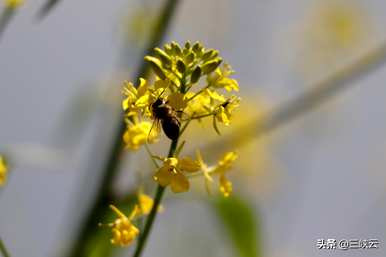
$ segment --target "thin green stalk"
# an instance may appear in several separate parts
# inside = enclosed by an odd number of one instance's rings
[[[46,1],[42,6],[38,12],[37,14],[37,18],[38,20],[42,20],[44,18],[57,6],[60,1],[61,0],[46,0]]]
[[[143,250],[146,244],[149,233],[150,232],[157,213],[158,208],[160,205],[165,188],[159,185],[158,185],[154,200],[153,206],[149,215],[146,221],[144,229],[138,241],[136,250],[133,256],[137,257],[141,256]]]
[[[72,245],[67,256],[72,257],[83,257],[87,256],[86,249],[90,239],[98,228],[97,224],[103,216],[109,203],[111,187],[115,178],[121,162],[121,158],[123,150],[123,146],[122,137],[126,127],[124,120],[121,119],[118,125],[105,163],[102,168],[102,177],[96,191],[97,191],[95,198],[91,201],[91,206],[88,210],[84,218],[80,223],[77,233],[74,237]],[[167,0],[160,14],[158,22],[153,31],[153,33],[148,45],[144,52],[144,56],[151,54],[154,48],[155,47],[161,44],[168,28],[172,17],[179,1],[177,0]],[[146,77],[149,70],[148,64],[142,59],[136,77]],[[91,174],[95,173],[95,167],[90,167]]]
[[[4,243],[0,237],[0,251],[3,257],[10,257],[10,255]]]
[[[146,244],[148,237],[157,214],[157,212],[159,208],[165,188],[160,185],[158,185],[154,199],[154,202],[150,213],[146,221],[144,229],[138,241],[136,249],[134,253],[133,257],[140,257]],[[176,151],[178,143],[178,139],[174,140],[173,140],[170,146],[168,157],[173,157]]]
[[[15,13],[15,9],[14,8],[6,7],[6,9],[5,7],[1,13],[0,18],[0,39],[1,39],[6,29]]]

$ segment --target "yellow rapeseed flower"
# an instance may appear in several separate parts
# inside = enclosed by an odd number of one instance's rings
[[[224,156],[218,163],[213,172],[215,173],[219,173],[219,178],[220,192],[226,197],[228,197],[232,192],[232,183],[225,177],[225,173],[231,168],[233,163],[237,158],[238,157],[236,153],[234,152],[229,152],[224,155]]]
[[[200,166],[198,162],[191,159],[191,158],[187,157],[179,159],[173,157],[171,158],[166,158],[163,162],[163,166],[158,170],[154,176],[154,178],[161,186],[165,187],[170,185],[172,191],[176,193],[189,191],[190,184],[187,178],[183,172],[195,172],[199,170]]]
[[[8,168],[3,157],[0,154],[0,186],[2,186],[6,183],[7,179]]]
[[[135,150],[139,149],[140,146],[147,143],[154,143],[158,138],[158,133],[156,129],[152,129],[152,123],[147,121],[143,121],[135,124],[129,124],[123,136],[123,139],[126,145],[129,149]]]
[[[219,182],[220,188],[219,186],[220,191],[224,196],[225,197],[229,197],[233,190],[232,184],[233,183],[224,176],[226,175],[221,174],[219,177]]]
[[[153,206],[154,201],[150,196],[145,194],[141,192],[139,192],[137,196],[138,200],[139,211],[138,215],[147,215],[150,213]],[[163,211],[163,207],[161,206],[159,206],[158,211],[161,212]]]
[[[204,162],[200,152],[197,150],[197,158],[200,165],[200,169],[204,172],[203,173],[205,180],[205,185],[209,194],[210,192],[210,183],[213,183],[212,175],[219,175],[219,189],[222,194],[227,198],[232,192],[232,185],[231,181],[226,178],[225,173],[231,169],[233,163],[238,157],[235,152],[227,152],[222,159],[218,161],[217,165],[210,167]]]
[[[228,77],[234,73],[234,72],[229,64],[225,64],[221,67],[217,68],[214,72],[209,75],[208,74],[207,80],[210,85],[216,88],[223,88],[227,91],[229,92],[233,90],[234,91],[239,91],[239,86],[237,80]]]
[[[139,229],[134,225],[132,223],[133,218],[138,214],[139,208],[136,204],[134,208],[129,217],[128,217],[123,213],[116,207],[114,205],[110,205],[110,208],[117,214],[118,218],[112,223],[107,225],[112,228],[112,236],[111,243],[118,246],[127,246],[131,244],[136,238],[139,234]]]
[[[154,200],[153,202],[153,199],[151,197],[143,193],[139,193],[138,196],[138,203],[140,212],[144,215],[148,215],[150,212],[152,208]]]
[[[223,158],[219,160],[217,165],[214,171],[216,173],[223,174],[231,168],[233,163],[238,157],[238,155],[234,152],[227,152],[223,157]]]
[[[234,99],[230,99],[223,104],[217,109],[216,114],[216,119],[220,122],[227,126],[231,123],[230,122],[233,110],[239,106],[239,100],[236,98],[232,98]]]
[[[188,101],[187,106],[184,111],[184,112],[190,116],[197,116],[206,114],[210,112],[211,111],[210,107],[211,99],[206,94],[202,93],[193,98],[192,100]],[[194,96],[194,92],[189,92],[185,95],[185,99],[188,99]]]
[[[125,95],[125,99],[122,102],[122,107],[126,114],[126,115],[130,117],[138,114],[138,112],[146,113],[148,111],[148,107],[151,102],[151,97],[146,80],[140,77],[140,83],[137,89],[132,83],[127,81],[124,82],[123,94]]]
[[[15,9],[19,7],[24,4],[24,0],[5,0],[5,4],[6,8]]]

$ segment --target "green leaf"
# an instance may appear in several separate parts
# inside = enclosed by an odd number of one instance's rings
[[[261,249],[260,225],[258,214],[254,211],[253,206],[248,200],[239,196],[233,195],[227,198],[223,197],[219,197],[212,201],[212,206],[214,211],[224,228],[232,242],[235,249],[238,253],[240,257],[262,257]]]

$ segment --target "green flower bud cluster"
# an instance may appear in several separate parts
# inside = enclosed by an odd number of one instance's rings
[[[222,62],[222,58],[218,56],[218,51],[213,49],[205,49],[201,43],[197,42],[192,45],[189,41],[185,43],[184,47],[181,47],[177,42],[172,42],[169,44],[164,45],[163,49],[159,48],[154,48],[154,56],[146,56],[145,60],[149,62],[150,66],[158,77],[163,80],[168,79],[177,87],[183,86],[187,89],[199,81],[201,77],[205,76],[216,70]],[[185,89],[181,90],[185,92]]]

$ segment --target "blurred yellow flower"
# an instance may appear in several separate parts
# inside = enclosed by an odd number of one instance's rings
[[[152,129],[152,123],[147,121],[143,121],[133,124],[128,124],[127,130],[125,132],[123,136],[123,139],[126,145],[129,149],[135,150],[139,149],[140,146],[147,143],[154,143],[158,138],[158,133],[156,129]]]
[[[134,208],[129,217],[128,217],[123,213],[116,207],[114,205],[110,205],[110,208],[115,212],[118,217],[113,223],[107,225],[112,228],[112,236],[111,243],[118,246],[129,246],[136,238],[139,234],[139,229],[131,223],[134,217],[138,214],[139,208],[136,204]]]
[[[182,157],[184,158],[180,158],[178,162],[178,167],[181,171],[182,170],[189,172],[195,172],[199,170],[200,170],[200,165],[198,161],[194,160],[189,157]]]
[[[233,163],[238,157],[238,155],[234,152],[227,152],[223,157],[223,158],[218,161],[218,163],[213,172],[216,173],[223,174],[231,168]]]
[[[225,197],[229,197],[232,192],[233,188],[232,187],[232,182],[226,178],[224,174],[222,174],[219,176],[219,180],[220,188],[219,186],[220,191],[224,196]]]
[[[218,163],[216,167],[214,169],[213,173],[217,173],[219,174],[219,178],[220,192],[226,197],[228,197],[232,192],[232,183],[226,178],[225,173],[230,169],[231,169],[233,162],[237,159],[238,155],[234,152],[229,152],[224,155],[224,156]]]
[[[2,186],[6,183],[7,179],[8,168],[3,157],[3,156],[0,155],[0,186]]]
[[[210,194],[210,183],[213,183],[212,175],[219,175],[219,189],[222,194],[227,198],[232,192],[232,182],[226,178],[225,173],[232,168],[233,162],[237,159],[238,155],[234,152],[227,152],[223,157],[223,158],[218,161],[217,165],[210,167],[204,162],[200,151],[197,151],[197,159],[200,165],[200,169],[202,170],[204,176],[206,189]]]
[[[17,8],[24,4],[24,0],[5,0],[5,4],[6,8],[16,9]]]
[[[141,213],[141,214],[145,215],[149,214],[152,208],[154,200],[153,202],[153,199],[151,197],[143,193],[139,193],[138,196],[138,201],[139,209]]]
[[[373,28],[369,20],[369,16],[366,12],[365,8],[359,5],[358,1],[332,0],[320,0],[301,24],[307,24],[301,30],[302,36],[299,37],[303,42],[296,44],[301,46],[300,52],[296,54],[296,62],[299,62],[301,71],[305,73],[306,78],[313,79],[317,76],[323,75],[341,65],[349,58],[351,58],[360,53],[370,41]]]
[[[153,206],[154,200],[149,196],[141,192],[139,192],[137,196],[138,197],[138,201],[139,211],[138,215],[147,215],[150,213]],[[163,211],[163,206],[159,206],[158,211],[161,212]]]

